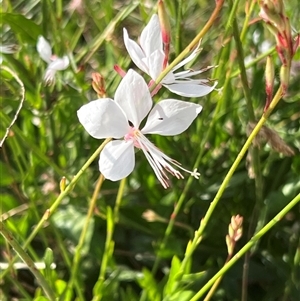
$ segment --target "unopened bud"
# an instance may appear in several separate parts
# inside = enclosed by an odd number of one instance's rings
[[[284,8],[283,1],[281,0],[262,0],[261,2],[260,0],[260,5],[268,10],[270,13],[275,14],[282,14],[284,12]]]
[[[100,73],[92,73],[92,86],[95,91],[100,98],[105,98],[106,96],[105,83],[104,79]]]
[[[162,39],[164,44],[169,44],[171,39],[171,27],[169,22],[169,18],[165,8],[164,2],[161,0],[158,3],[158,13],[160,25],[162,33]]]
[[[243,232],[242,228],[239,228],[236,232],[234,239],[236,241],[238,241],[241,237]]]
[[[230,256],[233,254],[234,247],[234,243],[233,245],[232,240],[229,236],[230,235],[226,235],[226,243],[229,257]]]
[[[144,212],[143,211],[142,217],[149,222],[154,222],[159,221],[164,222],[167,220],[165,219],[160,216],[155,212],[154,211],[149,209]]]
[[[282,65],[280,71],[280,79],[283,90],[283,93],[281,94],[285,95],[287,91],[289,82],[290,74],[290,68],[288,66]]]
[[[264,1],[260,1],[260,8],[261,6],[260,16],[265,22],[269,22],[274,24],[278,29],[279,31],[284,30],[284,22],[285,24],[284,15],[284,8],[282,0],[262,0]]]
[[[164,4],[163,0],[159,0],[158,5],[158,13],[161,30],[162,34],[162,38],[164,46],[165,59],[164,60],[163,65],[164,69],[167,65],[169,56],[170,47],[171,33],[171,27],[169,22],[169,18]]]
[[[267,57],[265,74],[266,88],[266,102],[265,106],[264,111],[268,108],[270,103],[272,99],[274,86],[274,81],[275,75],[274,64],[271,56],[269,56]]]
[[[243,217],[239,215],[235,215],[237,216],[232,216],[231,219],[231,224],[233,229],[235,230],[239,229],[242,225],[243,221]]]
[[[242,234],[242,229],[243,217],[239,215],[237,215],[231,217],[231,222],[228,227],[228,235],[226,235],[226,243],[228,251],[228,255],[231,256],[233,253],[236,241],[237,241],[241,238]]]
[[[66,184],[66,176],[65,178],[64,175],[60,181],[60,192],[63,192],[65,190]]]

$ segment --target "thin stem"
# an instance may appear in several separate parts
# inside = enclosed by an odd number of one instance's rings
[[[107,218],[107,226],[105,246],[101,263],[101,266],[98,280],[95,285],[93,291],[93,297],[92,301],[99,301],[102,299],[104,291],[104,286],[105,276],[107,268],[108,263],[112,256],[114,251],[114,247],[113,236],[115,227],[118,222],[119,218],[119,210],[121,202],[125,187],[126,178],[121,180],[113,212],[112,213],[111,207],[107,207],[106,220]]]
[[[281,98],[283,89],[282,86],[280,86],[269,107],[267,111],[263,115],[249,136],[245,143],[224,179],[215,197],[211,203],[204,217],[200,223],[200,225],[194,236],[193,241],[189,243],[186,251],[185,256],[181,264],[179,275],[183,275],[187,264],[196,248],[202,239],[202,235],[211,216],[218,203],[226,188],[231,178],[234,173],[249,147],[250,147],[253,140],[258,133],[261,128]]]
[[[79,171],[74,177],[66,188],[62,191],[61,192],[57,198],[48,210],[46,210],[46,211],[41,219],[30,235],[25,242],[23,246],[24,251],[27,248],[31,242],[38,233],[45,223],[57,208],[60,204],[61,202],[69,193],[74,187],[82,175],[99,154],[107,143],[112,139],[108,137],[92,155],[82,167]],[[12,263],[16,262],[17,257],[12,258]],[[0,279],[5,275],[7,271],[5,271]]]
[[[207,22],[203,28],[187,47],[179,54],[169,66],[167,66],[157,78],[152,88],[154,89],[156,84],[157,86],[167,74],[193,49],[194,49],[202,38],[208,31],[213,24],[219,13],[223,5],[224,1],[225,0],[217,0],[216,2],[216,6],[210,18]]]
[[[166,74],[179,62],[184,58],[187,53],[195,46],[208,30],[211,26],[218,15],[219,12],[222,7],[224,1],[218,1],[217,5],[214,11],[209,20],[205,26],[202,30],[185,49],[161,74],[156,81],[156,84],[163,79]],[[194,177],[189,177],[189,178],[179,199],[174,208],[174,210],[171,215],[172,217],[169,221],[168,225],[165,231],[164,237],[162,242],[160,245],[159,250],[163,250],[167,243],[169,237],[173,229],[176,219],[176,217],[179,212],[186,197],[186,195],[193,181]],[[152,274],[156,273],[159,266],[161,258],[157,256],[153,265],[152,270]],[[197,157],[194,167],[197,167],[203,155],[204,148],[202,147],[200,152]],[[203,141],[207,141],[213,127],[213,123],[210,123],[209,129],[205,138]],[[145,294],[143,293],[141,300],[144,300]],[[215,117],[218,110],[215,110],[214,118]],[[219,108],[219,102],[218,105]]]
[[[180,53],[181,47],[181,31],[182,13],[182,0],[179,0],[177,4],[176,10],[177,10],[176,30],[175,41],[175,52],[176,54]]]
[[[242,30],[240,36],[240,40],[243,41],[246,35],[247,31],[249,27],[249,22],[251,15],[252,12],[255,6],[256,2],[256,0],[251,0],[251,4],[249,5],[248,6],[248,10],[246,11],[246,15]]]
[[[103,175],[101,174],[100,174],[90,202],[89,208],[85,221],[79,240],[78,245],[76,246],[72,267],[71,272],[71,276],[67,287],[65,291],[65,292],[73,290],[73,286],[78,275],[78,269],[81,257],[81,252],[83,247],[90,222],[91,218],[92,218],[100,190],[105,179]],[[64,300],[66,299],[62,299],[60,300]]]
[[[23,83],[14,71],[13,71],[9,68],[5,66],[0,65],[0,67],[4,70],[8,72],[13,76],[20,86],[21,90],[21,99],[17,110],[11,122],[7,128],[5,134],[3,138],[0,142],[0,148],[2,148],[4,142],[8,136],[11,128],[14,124],[16,121],[21,110],[22,109],[25,98],[25,88]]]
[[[247,110],[249,117],[250,122],[255,122],[255,116],[253,107],[252,103],[251,94],[248,83],[248,80],[244,63],[244,53],[240,37],[238,26],[236,19],[234,19],[233,24],[233,34],[236,44],[237,54],[237,58],[239,66],[242,85],[246,101],[247,106]],[[250,154],[252,158],[251,163],[253,167],[254,173],[255,186],[256,204],[257,204],[254,208],[249,229],[249,234],[252,235],[254,222],[257,210],[259,210],[261,206],[263,199],[263,184],[261,170],[261,164],[259,155],[259,151],[258,147],[250,147]],[[246,255],[245,259],[243,272],[242,291],[242,301],[247,301],[248,270],[249,262],[250,257]],[[248,239],[251,237],[249,235]]]
[[[236,19],[234,19],[233,24],[233,36],[236,43],[237,55],[236,57],[238,61],[240,72],[241,79],[243,90],[245,97],[250,121],[254,122],[255,121],[255,117],[252,103],[250,90],[248,85],[248,81],[245,67],[244,62],[244,53],[243,49],[242,44],[239,37],[239,32],[237,23]]]
[[[0,223],[0,231],[3,236],[5,239],[11,246],[16,252],[20,258],[24,261],[39,283],[44,291],[46,295],[51,301],[55,301],[56,299],[55,293],[49,285],[44,277],[37,268],[36,268],[34,263],[30,256],[28,255],[18,243],[13,236],[8,230],[5,225],[1,220]]]
[[[204,300],[205,301],[209,301],[214,294],[221,281],[223,277],[223,275],[221,275],[214,283],[210,289]],[[225,265],[231,258],[232,257],[228,255],[227,260],[226,258]]]
[[[276,49],[275,46],[274,46],[267,51],[258,56],[249,63],[245,65],[245,68],[248,69],[253,66],[257,64],[260,61],[270,55],[274,53],[275,53]],[[240,68],[239,70],[236,71],[230,74],[230,78],[233,78],[238,76],[241,72]]]
[[[256,244],[258,240],[268,232],[275,225],[282,220],[285,215],[298,203],[300,202],[300,192],[296,197],[289,202],[289,204],[284,207],[273,219],[258,232],[254,235],[248,243],[226,264],[201,288],[190,301],[195,301],[202,297],[207,290],[213,285],[217,279],[228,271],[246,252],[252,248],[252,246]]]

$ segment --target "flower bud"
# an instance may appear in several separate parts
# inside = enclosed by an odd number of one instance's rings
[[[285,95],[287,91],[290,75],[290,68],[288,66],[282,65],[280,71],[280,79],[283,90],[282,94]]]
[[[149,210],[144,211],[142,215],[142,216],[146,221],[151,222],[167,222],[167,220],[160,216],[155,212],[154,211],[149,209]]]
[[[226,236],[226,243],[228,251],[228,255],[231,256],[232,256],[234,249],[236,241],[237,241],[241,238],[242,234],[242,229],[243,217],[239,215],[237,215],[231,217],[231,222],[229,225],[228,229],[228,233]]]
[[[92,86],[95,91],[100,98],[105,98],[106,96],[105,82],[104,79],[100,73],[92,73]]]
[[[261,9],[260,14],[259,14],[264,21],[267,22],[273,23],[278,29],[280,31],[284,30],[285,25],[284,27],[285,22],[284,17],[284,8],[282,0],[264,0],[260,2]]]
[[[171,29],[167,12],[166,11],[164,3],[162,0],[160,0],[158,4],[158,13],[160,25],[162,33],[162,39],[164,44],[169,44],[171,39]]]
[[[267,110],[272,99],[274,86],[275,71],[274,70],[274,64],[271,56],[268,56],[267,58],[266,65],[265,76],[266,86],[265,91],[266,89],[266,102],[265,106],[264,111]]]
[[[229,257],[230,256],[233,254],[234,247],[234,243],[233,245],[232,240],[229,236],[230,235],[226,235],[226,243]]]
[[[64,175],[60,181],[60,192],[63,192],[65,190],[66,184],[66,176],[65,178]]]
[[[171,32],[171,27],[169,21],[168,15],[165,8],[164,2],[161,0],[159,0],[158,5],[158,13],[161,30],[162,34],[162,38],[164,46],[165,60],[164,58],[163,68],[165,68],[167,66],[170,48]]]

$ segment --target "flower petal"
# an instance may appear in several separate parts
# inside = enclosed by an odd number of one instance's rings
[[[154,51],[158,50],[162,51],[163,49],[162,40],[162,36],[158,15],[154,14],[151,18],[149,22],[142,32],[141,35],[140,40],[140,44],[143,50],[147,57],[151,55]]]
[[[143,60],[146,57],[140,46],[134,41],[129,38],[127,30],[124,27],[123,32],[123,37],[125,46],[132,60],[139,69],[148,74],[149,74],[148,66],[147,66]]]
[[[172,92],[181,96],[190,97],[199,97],[204,96],[208,94],[214,90],[217,83],[216,83],[212,86],[206,85],[204,81],[198,80],[185,81],[180,83],[176,80],[175,79],[175,83],[171,84],[162,84]]]
[[[40,56],[43,60],[49,64],[51,61],[52,52],[51,47],[47,40],[42,36],[39,36],[38,39],[37,46],[37,50]]]
[[[156,80],[158,76],[159,76],[163,69],[163,64],[165,56],[165,55],[162,50],[156,50],[148,57],[143,60],[147,62],[148,63],[146,63],[149,69],[149,73],[150,77],[154,80]]]
[[[54,84],[56,71],[55,69],[51,69],[47,68],[44,76],[44,81],[47,85],[51,85],[53,82]]]
[[[69,58],[66,56],[62,57],[64,58],[57,58],[48,65],[48,69],[52,69],[57,71],[60,70],[65,70],[69,65]]]
[[[180,134],[188,128],[192,122],[202,110],[202,106],[198,104],[191,103],[173,99],[167,99],[160,102],[154,106],[149,115],[145,127],[140,131],[144,134],[150,133],[151,134],[159,134],[164,136]]]
[[[122,80],[116,91],[115,96],[115,102],[122,108],[126,115],[128,120],[137,128],[139,127],[140,123],[146,116],[149,112],[151,108],[152,104],[152,99],[147,85],[142,76],[135,72],[134,70],[130,69]]]
[[[120,138],[124,136],[130,129],[127,119],[124,113],[120,107],[112,100],[108,98],[105,98],[92,101],[87,104],[82,106],[77,112],[78,117],[80,122],[88,133],[93,137],[97,139],[108,138],[110,137],[115,138]]]
[[[133,141],[117,140],[108,143],[100,154],[99,164],[99,168],[104,177],[112,181],[117,181],[126,177],[133,171],[135,164],[135,158]]]
[[[198,46],[194,49],[192,53],[178,64],[171,70],[174,71],[178,69],[186,64],[195,58],[198,53],[199,53],[200,49],[200,44],[198,44]]]

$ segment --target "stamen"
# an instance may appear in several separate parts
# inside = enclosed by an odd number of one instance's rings
[[[180,163],[173,159],[169,157],[162,152],[153,144],[138,130],[135,134],[135,143],[137,143],[142,150],[146,157],[156,176],[161,183],[164,188],[170,187],[168,181],[169,179],[165,171],[167,171],[178,179],[184,179],[184,176],[177,170],[173,168],[174,167],[167,162],[169,162],[184,171],[190,174],[197,179],[199,179],[200,173],[198,173],[196,169],[192,172],[181,167]]]

